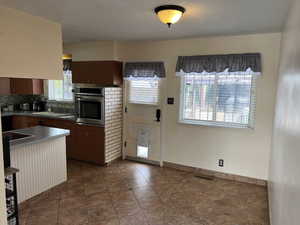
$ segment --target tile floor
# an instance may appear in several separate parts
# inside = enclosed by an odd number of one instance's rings
[[[21,225],[268,225],[267,194],[265,187],[217,179],[211,181],[198,178],[189,173],[126,161],[119,161],[108,167],[98,167],[70,160],[68,164],[68,181],[58,186],[27,201],[21,205],[20,214]]]

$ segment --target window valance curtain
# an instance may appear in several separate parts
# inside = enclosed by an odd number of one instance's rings
[[[164,63],[162,62],[127,62],[129,63],[125,63],[124,76],[125,79],[148,79],[159,78],[157,79],[163,78],[167,75],[165,75],[165,70]]]
[[[72,60],[70,59],[65,59],[67,60],[63,60],[63,69],[64,71],[68,71],[71,70],[71,64]]]
[[[252,72],[253,74],[260,75],[262,70],[261,61],[261,53],[248,53],[246,54],[239,54],[217,55],[210,55],[188,56],[179,56],[178,59],[176,69],[176,74],[180,76],[187,74],[200,74],[221,73],[230,73],[235,74],[241,72]]]

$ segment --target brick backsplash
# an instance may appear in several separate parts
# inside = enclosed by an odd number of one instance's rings
[[[110,88],[105,88],[105,158],[106,164],[122,156],[122,128],[123,122],[122,117],[123,105],[122,88],[114,87]]]

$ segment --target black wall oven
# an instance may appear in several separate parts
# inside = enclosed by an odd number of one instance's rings
[[[76,88],[75,91],[75,104],[76,118],[76,122],[79,124],[104,125],[105,119],[105,105],[104,88]]]

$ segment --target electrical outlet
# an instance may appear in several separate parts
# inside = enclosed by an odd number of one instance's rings
[[[224,160],[223,159],[219,159],[219,167],[224,167]]]

